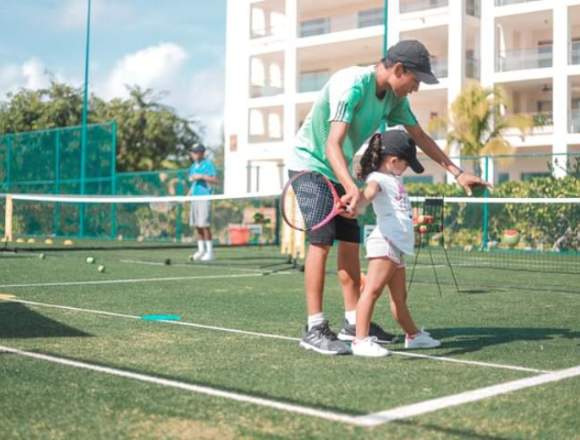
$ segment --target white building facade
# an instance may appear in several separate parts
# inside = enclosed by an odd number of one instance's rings
[[[580,153],[580,0],[310,0],[228,0],[226,54],[225,112],[225,193],[270,192],[280,189],[285,179],[284,156],[294,142],[295,134],[323,85],[334,72],[347,66],[373,64],[382,58],[384,39],[384,10],[386,2],[388,16],[387,41],[389,46],[402,39],[418,39],[426,45],[432,55],[432,66],[441,83],[431,86],[422,84],[420,91],[410,97],[413,111],[425,129],[431,118],[446,115],[448,107],[469,80],[478,80],[485,86],[502,85],[512,103],[509,111],[532,114],[537,126],[523,140],[516,131],[508,136],[517,156],[511,161],[489,161],[488,179],[495,182],[520,179],[548,173],[547,160],[554,162],[553,172],[559,175],[565,174],[567,153]],[[427,158],[425,175],[415,178],[427,182],[443,182],[447,175]],[[439,130],[431,133],[441,147],[445,148],[445,133]]]

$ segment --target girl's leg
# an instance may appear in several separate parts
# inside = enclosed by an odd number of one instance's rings
[[[338,277],[343,293],[345,311],[350,311],[356,309],[360,293],[360,271],[359,244],[355,243],[340,241],[338,247],[337,265],[338,267]]]
[[[329,245],[322,245],[310,244],[305,261],[305,287],[307,308],[307,312],[309,316],[322,313],[322,306],[325,275],[326,261],[330,247]]]
[[[407,335],[415,335],[418,331],[407,306],[406,273],[404,266],[403,268],[397,268],[388,284],[390,292],[390,304],[392,315]]]
[[[387,258],[373,258],[369,260],[368,270],[364,289],[360,296],[357,307],[356,338],[360,340],[368,337],[370,324],[375,304],[385,287],[397,269],[395,264]]]

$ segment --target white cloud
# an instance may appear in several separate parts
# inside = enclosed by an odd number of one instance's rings
[[[14,64],[0,66],[0,99],[3,99],[7,92],[16,92],[19,88],[34,89],[46,88],[50,83],[50,76],[46,68],[42,62],[35,58],[31,58],[20,65]]]
[[[100,90],[103,96],[107,99],[115,97],[124,97],[128,95],[126,85],[138,85],[144,88],[153,88],[157,90],[171,90],[180,69],[187,57],[186,51],[179,45],[172,43],[162,43],[158,45],[146,48],[125,56],[117,63],[106,79]]]

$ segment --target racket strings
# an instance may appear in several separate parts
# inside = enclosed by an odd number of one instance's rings
[[[295,180],[292,184],[300,211],[304,228],[309,229],[322,222],[334,210],[334,201],[332,193],[323,177],[312,173],[308,173]]]

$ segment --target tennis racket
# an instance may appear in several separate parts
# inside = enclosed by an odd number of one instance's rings
[[[339,194],[331,181],[321,174],[313,171],[303,171],[291,177],[284,187],[281,197],[281,211],[283,219],[290,227],[302,231],[314,231],[323,227],[347,209],[341,202]]]

